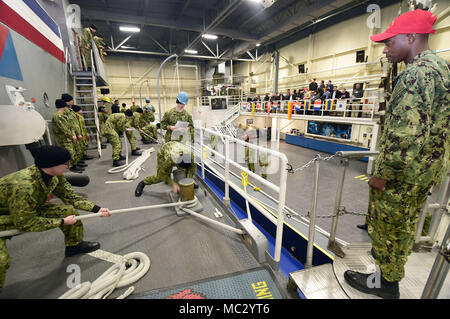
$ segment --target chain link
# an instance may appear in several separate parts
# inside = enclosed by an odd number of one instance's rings
[[[316,156],[307,163],[304,165],[295,169],[293,168],[291,164],[288,163],[287,165],[288,165],[287,171],[292,174],[296,173],[297,171],[301,171],[309,167],[315,162],[320,160],[325,161],[330,160],[336,157],[335,153],[333,156],[323,157],[319,154],[316,155]]]
[[[324,219],[327,218],[332,218],[336,216],[342,216],[347,214],[350,215],[363,216],[367,216],[367,214],[365,213],[360,213],[347,211],[345,207],[341,206],[336,214],[328,215],[319,215],[315,217]],[[311,218],[309,210],[306,214],[307,215],[296,213],[297,212],[287,213],[284,215],[288,218],[293,219],[300,221],[296,216],[302,217],[305,218]]]

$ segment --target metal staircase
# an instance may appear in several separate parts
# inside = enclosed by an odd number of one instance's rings
[[[73,88],[75,104],[81,107],[83,111],[83,114],[87,130],[90,137],[90,143],[95,143],[98,151],[99,157],[101,157],[101,142],[99,136],[99,126],[98,113],[97,96],[96,79],[94,71],[73,71],[73,82],[74,88]]]

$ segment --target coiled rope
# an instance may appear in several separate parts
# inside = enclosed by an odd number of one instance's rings
[[[115,289],[130,285],[142,278],[150,269],[151,262],[148,256],[140,252],[135,252],[122,256],[122,262],[115,264],[108,269],[97,279],[93,283],[85,282],[78,286],[71,289],[59,297],[58,299],[106,299]],[[132,286],[116,299],[124,299],[134,292],[135,288]]]

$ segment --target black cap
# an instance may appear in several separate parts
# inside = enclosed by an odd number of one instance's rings
[[[97,30],[97,27],[93,24],[91,24],[90,27],[91,28],[95,30]]]
[[[71,157],[70,152],[63,148],[59,146],[54,146],[46,145],[41,147],[34,150],[33,154],[35,161],[36,166],[40,168],[47,168],[57,166],[65,163],[70,161]]]
[[[130,117],[133,116],[133,112],[129,109],[128,108],[125,112],[125,115]]]
[[[72,108],[74,112],[77,112],[81,110],[81,107],[77,105],[72,105]]]
[[[66,107],[67,106],[65,101],[62,100],[62,99],[58,99],[55,101],[55,105],[57,109]]]
[[[122,107],[126,107],[126,103],[122,103]]]
[[[141,113],[143,113],[143,109],[139,107],[138,107],[136,111],[136,112]]]
[[[64,93],[63,95],[62,93],[61,99],[66,102],[69,102],[73,100],[73,98],[70,94]]]

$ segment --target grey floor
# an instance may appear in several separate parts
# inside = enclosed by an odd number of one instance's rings
[[[134,213],[115,215],[108,218],[89,219],[84,222],[85,241],[100,241],[102,250],[121,255],[137,251],[147,254],[151,260],[150,272],[135,284],[136,293],[158,289],[256,268],[261,266],[251,254],[239,236],[231,232],[210,225],[192,216],[178,217],[173,208],[164,208],[141,213]],[[17,236],[7,242],[12,261],[0,298],[56,298],[68,290],[66,283],[69,275],[67,269],[70,264],[79,265],[81,270],[81,282],[93,281],[113,264],[87,255],[64,258],[64,247],[63,236],[59,229],[40,233],[28,233]],[[104,182],[122,180],[121,173],[108,175],[107,170],[112,167],[111,147],[109,144],[101,159],[86,161],[89,165],[85,173],[90,176],[90,184],[83,188],[75,188],[76,192],[86,194],[90,200],[100,206],[116,209],[156,204],[168,202],[169,186],[162,184],[146,187],[143,194],[139,199],[134,196],[134,188],[141,179],[156,172],[156,151],[145,164],[146,170],[140,173],[140,178],[130,183],[107,184]],[[196,190],[196,195],[204,206],[203,214],[214,218],[215,201],[201,189]],[[233,225],[232,221],[225,213],[222,222]],[[153,144],[142,146],[140,148],[158,147]],[[122,287],[113,297],[124,291]],[[278,278],[283,280],[279,273],[274,275]]]

